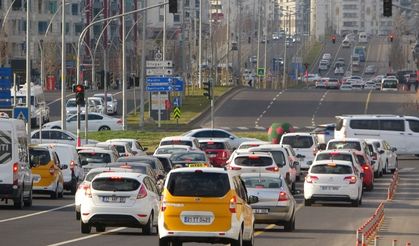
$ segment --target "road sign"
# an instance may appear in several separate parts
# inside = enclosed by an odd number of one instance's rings
[[[179,119],[181,116],[181,111],[179,107],[175,107],[173,111],[174,118]]]
[[[180,98],[178,97],[174,97],[173,101],[173,105],[176,107],[179,107],[180,105]]]
[[[12,78],[12,69],[10,68],[0,68],[0,108],[10,108],[12,104],[11,96]]]
[[[29,116],[28,108],[26,107],[15,107],[13,110],[13,118],[17,119],[21,119],[22,120],[26,123],[28,122]]]
[[[156,61],[148,60],[150,61],[146,61],[146,67],[151,68],[156,68],[169,67],[169,68],[173,66],[173,64],[171,60]]]
[[[151,85],[147,85],[146,87],[146,91],[151,92],[167,92],[172,91],[172,86],[170,85],[157,85],[159,86]]]
[[[184,81],[180,79],[174,79],[173,83],[172,81],[172,86],[174,91],[184,91]]]
[[[173,69],[171,68],[147,68],[146,70],[146,74],[147,76],[162,75],[169,75],[169,76],[173,74]]]
[[[173,80],[173,78],[169,77],[147,77],[146,79],[146,83],[150,85],[153,84],[166,83],[168,86]]]
[[[162,58],[162,53],[158,50],[155,54],[154,58],[155,58],[156,61],[161,61],[163,57]]]
[[[265,75],[265,68],[257,68],[257,76],[262,77],[266,76]]]

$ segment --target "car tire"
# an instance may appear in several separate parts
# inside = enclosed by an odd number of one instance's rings
[[[76,211],[76,220],[80,220],[81,218],[81,213]]]
[[[284,225],[284,230],[287,232],[291,232],[295,230],[295,214],[293,214],[290,220],[291,221],[286,222]]]
[[[175,246],[181,246],[184,244],[182,242],[178,241],[172,241],[172,245]]]
[[[13,199],[13,205],[15,209],[23,209],[24,205],[24,202],[23,191],[22,191],[18,198]]]
[[[243,244],[243,229],[241,229],[239,233],[238,239],[237,240],[233,240],[230,245],[233,246],[242,246]]]
[[[111,130],[111,128],[107,126],[102,126],[97,130],[100,131],[107,131]]]
[[[160,238],[159,241],[159,246],[169,246],[170,244],[169,240],[166,238]]]
[[[106,227],[102,225],[100,226],[96,226],[96,232],[101,233],[101,232],[105,232],[106,228]]]
[[[58,194],[58,198],[63,198],[64,194],[64,187]]]
[[[151,213],[149,217],[149,219],[142,229],[142,233],[145,235],[151,235],[153,232],[153,211],[151,211]]]
[[[81,233],[84,234],[89,234],[91,231],[91,225],[88,223],[84,223],[82,220],[81,223]]]
[[[27,207],[31,207],[33,202],[33,198],[32,193],[33,195],[32,190],[32,185],[30,191],[30,192],[28,197],[25,199],[24,200],[24,206]]]
[[[253,229],[251,237],[249,240],[243,241],[243,245],[246,246],[254,246],[254,227],[253,225]]]
[[[304,199],[304,205],[308,207],[312,205],[312,201],[309,199]]]

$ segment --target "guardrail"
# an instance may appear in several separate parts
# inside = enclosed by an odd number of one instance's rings
[[[397,186],[399,179],[398,169],[397,168],[393,174],[392,179],[392,180],[389,186],[387,194],[387,200],[389,201],[393,199]]]
[[[357,229],[356,234],[356,246],[367,246],[369,243],[374,237],[378,231],[384,219],[384,204],[382,201],[374,213],[361,227]]]

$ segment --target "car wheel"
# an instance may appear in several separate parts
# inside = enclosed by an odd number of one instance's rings
[[[166,238],[160,238],[159,241],[159,246],[169,246],[170,243],[168,239]]]
[[[14,208],[19,209],[23,209],[24,205],[24,203],[23,190],[22,192],[18,198],[13,199],[13,204]]]
[[[106,228],[106,227],[102,225],[100,226],[96,226],[96,232],[101,233],[101,232],[105,232]]]
[[[24,198],[24,206],[29,207],[31,207],[33,202],[32,189],[32,187],[31,187],[29,195],[25,200]]]
[[[64,194],[64,187],[58,194],[58,198],[63,198]]]
[[[101,126],[99,129],[99,131],[107,131],[111,130],[110,127],[106,126]]]
[[[89,234],[91,231],[91,227],[89,223],[84,223],[82,220],[81,223],[81,233],[85,234]]]
[[[290,220],[291,221],[286,222],[284,226],[284,230],[287,232],[291,232],[295,230],[295,214],[293,214]]]
[[[76,220],[80,220],[81,218],[81,213],[76,211]]]
[[[253,225],[252,235],[251,233],[251,238],[249,240],[243,241],[243,245],[248,246],[253,246],[254,244],[254,227]]]
[[[234,246],[242,246],[243,244],[243,229],[241,229],[239,233],[238,239],[237,240],[233,240],[231,244],[229,245]]]
[[[149,217],[149,221],[148,219],[146,226],[145,224],[143,228],[142,227],[142,231],[144,235],[151,235],[153,231],[153,211],[152,211]]]
[[[178,241],[172,241],[172,245],[175,246],[181,246],[184,244],[182,242]]]
[[[304,205],[307,206],[311,206],[312,205],[312,201],[309,199],[305,199],[304,201]]]
[[[294,181],[291,185],[291,190],[292,194],[295,194],[296,192],[296,185]]]

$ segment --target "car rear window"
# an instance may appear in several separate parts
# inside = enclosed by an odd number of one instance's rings
[[[138,181],[134,179],[125,178],[117,177],[108,177],[104,178],[99,178],[95,179],[92,183],[92,188],[96,190],[105,191],[134,191],[138,189],[141,183]]]
[[[282,144],[287,144],[294,148],[311,148],[313,145],[313,140],[311,136],[283,136]]]
[[[266,177],[243,177],[242,175],[242,178],[245,183],[246,188],[278,188],[282,187],[282,182],[280,178]]]
[[[226,149],[225,143],[219,142],[200,142],[200,147],[202,150],[215,149]]]
[[[357,158],[359,163],[364,164],[365,163],[365,159],[362,155],[358,155],[356,156]]]
[[[171,158],[172,161],[192,161],[190,162],[197,161],[206,161],[205,154],[197,153],[181,153],[177,154],[173,154]]]
[[[106,153],[102,153],[91,152],[87,153],[79,153],[80,158],[82,163],[86,162],[89,163],[110,163],[111,161],[111,159],[110,154]]]
[[[90,172],[86,175],[85,180],[85,181],[89,181],[89,182],[93,180],[93,178],[97,176],[99,174],[103,172],[104,171],[99,171],[97,172]]]
[[[316,161],[327,160],[339,160],[348,161],[352,162],[352,155],[351,154],[341,153],[321,153],[317,155],[316,160]]]
[[[186,151],[185,148],[158,148],[156,152],[156,154],[171,154],[175,153],[184,152]]]
[[[186,145],[191,147],[193,146],[192,141],[184,140],[169,140],[165,141],[163,141],[159,144],[162,146],[167,145]]]
[[[351,141],[333,141],[328,144],[328,149],[355,149],[359,151],[361,151],[361,146],[359,142]]]
[[[47,165],[51,160],[50,152],[47,150],[41,150],[31,149],[30,152],[30,162],[36,164],[43,165]]]
[[[238,156],[240,157],[236,157],[234,161],[236,165],[241,166],[253,166],[257,167],[262,166],[268,166],[272,165],[273,161],[272,158],[264,156]]]
[[[347,165],[338,165],[340,164],[334,165],[329,165],[326,164],[322,165],[318,165],[312,166],[311,171],[311,173],[316,174],[352,174],[352,167],[351,167]]]
[[[115,149],[116,149],[118,153],[125,153],[125,147],[120,145],[115,145]]]
[[[174,196],[182,196],[205,197],[222,197],[227,194],[230,189],[230,185],[228,175],[224,173],[219,173],[201,172],[195,171],[197,172],[176,172],[171,174],[169,180],[167,184],[167,188],[170,193]]]

